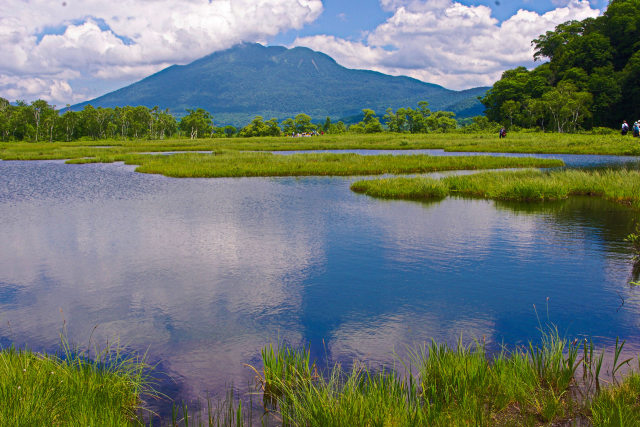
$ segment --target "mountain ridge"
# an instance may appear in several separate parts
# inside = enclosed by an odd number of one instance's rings
[[[360,114],[362,109],[370,108],[382,116],[387,108],[416,107],[419,101],[428,101],[432,110],[451,110],[461,117],[481,114],[484,108],[478,100],[489,88],[483,87],[454,91],[432,83],[428,83],[406,76],[392,76],[371,70],[357,70],[343,67],[328,55],[303,47],[288,48],[281,46],[267,46],[245,43],[226,50],[212,53],[185,65],[172,65],[130,85],[85,102],[74,105],[71,109],[78,110],[89,104],[95,107],[107,107],[144,105],[151,108],[157,105],[179,117],[184,115],[187,108],[202,108],[213,114],[215,123],[242,126],[258,115],[268,119],[274,117],[282,120],[300,113],[308,114],[316,121],[330,117],[334,120]]]

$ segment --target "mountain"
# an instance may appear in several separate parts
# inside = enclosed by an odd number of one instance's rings
[[[304,112],[316,120],[324,120],[328,115],[333,120],[361,114],[362,108],[371,108],[382,117],[387,108],[416,107],[419,101],[428,101],[431,109],[454,111],[460,118],[481,114],[484,108],[478,100],[489,88],[483,87],[460,91],[449,90],[437,85],[402,76],[392,76],[373,71],[348,69],[339,65],[331,57],[307,48],[266,47],[259,44],[242,44],[227,50],[217,52],[183,66],[174,65],[131,85],[72,107],[77,110],[89,104],[95,107],[138,106],[167,108],[176,116],[184,116],[186,108],[202,108],[213,114],[216,125],[227,124],[243,126],[257,115],[282,120]]]

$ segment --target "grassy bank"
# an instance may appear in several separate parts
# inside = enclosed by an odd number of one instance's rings
[[[62,358],[56,356],[39,354],[28,351],[10,348],[0,351],[0,425],[6,426],[83,425],[139,425],[138,413],[141,395],[150,393],[148,379],[144,375],[145,364],[137,358],[128,358],[116,352],[107,351],[99,354],[90,361],[81,353],[68,353]]]
[[[537,343],[489,355],[481,343],[451,346],[431,342],[410,351],[407,360],[398,360],[399,369],[390,368],[373,370],[358,361],[347,371],[338,364],[321,371],[311,359],[309,349],[295,349],[282,345],[264,347],[262,354],[262,367],[255,369],[257,392],[262,395],[266,418],[270,425],[344,426],[391,425],[395,426],[504,425],[560,425],[578,423],[597,425],[637,425],[640,421],[640,375],[635,371],[638,361],[621,360],[624,343],[617,343],[608,358],[588,342],[570,342],[560,337],[556,329],[549,329]],[[141,394],[147,390],[143,363],[116,355],[90,362],[81,357],[63,358],[7,349],[0,352],[0,425],[140,425],[145,423],[137,411]],[[209,399],[205,408],[194,411],[183,405],[173,405],[173,417],[162,425],[252,425],[256,420],[251,402],[255,392],[249,392],[244,405],[231,394],[214,405]],[[607,384],[601,379],[604,359],[611,360],[609,376],[613,383]],[[620,380],[620,369],[630,363],[632,369]]]
[[[525,157],[516,158],[483,156],[435,156],[419,155],[397,156],[390,155],[368,156],[353,154],[337,154],[325,153],[282,155],[254,152],[227,152],[219,154],[200,154],[192,153],[167,156],[153,155],[135,155],[113,156],[105,155],[92,159],[79,159],[68,161],[72,163],[81,163],[123,161],[129,164],[139,165],[136,172],[159,174],[172,177],[247,177],[270,176],[341,176],[421,173],[447,170],[488,169],[526,167],[552,167],[564,165],[560,160]]]
[[[443,149],[447,151],[500,152],[628,155],[640,155],[640,141],[634,138],[617,135],[560,134],[554,133],[524,132],[520,133],[513,132],[506,138],[500,139],[494,134],[469,134],[461,133],[435,134],[393,134],[389,133],[366,135],[351,134],[339,135],[331,135],[309,138],[268,137],[258,138],[224,138],[191,140],[185,139],[170,139],[158,141],[133,141],[111,140],[45,143],[0,143],[0,159],[15,160],[74,159],[99,156],[104,154],[119,155],[159,151],[266,151],[368,149],[394,149],[399,150],[422,149]]]
[[[583,195],[599,197],[640,208],[640,172],[623,170],[588,171],[568,170],[544,172],[537,170],[486,172],[472,175],[446,177],[440,180],[420,177],[416,178],[397,178],[363,181],[352,183],[352,190],[375,197],[393,199],[410,199],[415,200],[441,198],[451,194],[502,200],[537,201],[562,199],[574,195]]]
[[[614,385],[602,387],[600,376],[604,353],[596,353],[590,343],[568,343],[553,329],[543,335],[540,345],[527,346],[489,356],[481,343],[452,347],[432,343],[418,348],[410,353],[410,360],[402,361],[405,375],[393,370],[373,372],[361,363],[346,372],[337,364],[324,375],[319,375],[314,364],[310,364],[307,350],[293,351],[286,347],[263,352],[264,369],[257,378],[265,397],[265,404],[278,414],[285,424],[313,426],[348,426],[387,425],[399,426],[502,425],[571,425],[577,423],[600,425],[637,425],[640,421],[640,375],[631,372],[622,382],[615,381],[615,373],[628,362],[620,359],[621,345],[616,344],[613,354]]]

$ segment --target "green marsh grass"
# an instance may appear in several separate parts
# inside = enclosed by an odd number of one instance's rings
[[[474,341],[465,346],[460,339],[455,346],[433,342],[408,350],[407,360],[397,359],[397,366],[374,369],[356,360],[348,370],[338,363],[319,372],[308,347],[294,349],[281,343],[267,346],[262,351],[262,368],[249,367],[256,373],[256,395],[262,395],[265,413],[254,412],[252,394],[244,401],[231,390],[220,400],[207,399],[206,405],[173,404],[171,419],[163,421],[170,426],[241,426],[257,424],[292,426],[418,426],[527,425],[635,425],[640,421],[640,375],[632,370],[619,380],[615,376],[631,359],[621,359],[624,342],[616,341],[611,370],[612,383],[603,388],[599,386],[604,351],[596,352],[592,342],[570,342],[560,336],[555,327],[543,330],[540,342],[489,354],[482,342]],[[82,353],[71,352],[65,345],[65,357],[49,356],[9,348],[0,352],[0,425],[145,425],[145,417],[139,412],[144,394],[156,395],[150,388],[143,360],[124,356],[117,351],[103,351],[90,360]]]
[[[636,139],[615,134],[611,135],[565,134],[534,132],[511,132],[507,138],[499,139],[496,134],[454,132],[450,133],[415,134],[399,134],[387,133],[362,135],[354,134],[332,135],[310,138],[267,137],[257,138],[220,138],[191,140],[187,139],[143,140],[130,141],[108,140],[42,143],[12,142],[0,142],[0,160],[27,160],[74,159],[99,156],[103,154],[115,154],[120,155],[147,152],[174,151],[281,151],[306,150],[383,149],[409,150],[416,149],[441,149],[448,151],[585,154],[640,155],[640,142]]]
[[[119,349],[109,348],[93,355],[90,360],[84,352],[73,351],[65,344],[65,353],[60,356],[35,353],[27,350],[17,350],[13,347],[0,351],[0,425],[141,425],[139,414],[143,398],[155,396],[148,373],[148,369],[143,358],[124,355]]]
[[[630,426],[628,427],[640,425],[640,375],[634,374],[626,377],[619,385],[602,390],[590,403],[590,417],[594,426]]]
[[[242,400],[237,398],[231,389],[226,394],[224,398],[215,400],[208,398],[206,400],[206,407],[197,409],[191,408],[186,404],[178,405],[172,405],[172,413],[170,422],[168,423],[171,427],[188,426],[190,425],[199,427],[203,426],[216,427],[236,427],[249,426],[253,425],[253,404],[250,397],[247,407],[242,404]]]
[[[283,155],[255,152],[225,152],[218,154],[175,154],[170,156],[133,154],[117,156],[106,154],[97,157],[71,160],[68,163],[85,163],[123,161],[127,164],[139,165],[135,170],[142,173],[162,174],[166,176],[183,178],[256,177],[295,176],[353,176],[391,174],[410,174],[449,170],[491,169],[525,167],[551,167],[564,165],[562,161],[553,159],[539,159],[528,157],[511,158],[507,157],[478,156],[378,155],[373,156],[348,153],[337,154],[323,153]]]
[[[640,261],[640,223],[637,223],[634,232],[631,233],[624,239],[630,243],[631,243],[634,254],[634,261]]]
[[[499,200],[538,201],[564,199],[573,195],[579,195],[600,197],[640,209],[640,171],[620,170],[589,171],[573,170],[564,170],[544,172],[537,170],[523,170],[521,171],[504,171],[484,172],[471,175],[446,177],[439,180],[423,177],[360,181],[353,183],[351,187],[353,191],[376,197],[392,199],[411,199],[415,200],[444,197],[448,195],[459,195]]]
[[[272,387],[278,391],[269,409],[276,412],[283,425],[328,426],[348,426],[391,425],[395,426],[436,425],[538,425],[555,424],[578,420],[604,425],[599,420],[611,418],[616,405],[637,417],[640,393],[640,378],[633,372],[622,384],[604,388],[584,388],[584,382],[591,383],[599,373],[601,357],[593,357],[593,345],[590,343],[592,358],[580,357],[578,342],[569,343],[559,335],[557,329],[550,328],[543,333],[541,342],[488,356],[483,343],[476,342],[464,346],[460,341],[455,347],[432,342],[409,352],[409,362],[399,361],[404,367],[404,375],[393,369],[372,370],[357,361],[347,372],[338,363],[321,375],[311,375],[314,365],[309,363],[306,348],[299,357],[292,356],[290,349],[268,347],[263,354],[265,367],[273,363],[273,354],[293,363],[277,370],[282,374],[271,378]],[[638,387],[632,394],[619,395],[618,388],[627,389],[634,385]],[[628,362],[614,358],[615,371]],[[618,357],[623,347],[616,343],[615,353]],[[581,370],[589,373],[581,381],[578,374]],[[625,413],[624,419],[636,419]]]

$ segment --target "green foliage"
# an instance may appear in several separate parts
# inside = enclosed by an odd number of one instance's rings
[[[424,133],[435,132],[446,132],[457,128],[458,124],[455,118],[455,113],[448,111],[438,111],[432,112],[428,107],[428,102],[424,101],[419,101],[417,109],[407,108],[401,108],[394,112],[391,108],[387,109],[384,119],[388,128],[392,132]]]
[[[291,118],[287,118],[281,123],[281,127],[283,134],[288,135],[294,135],[296,132],[296,128],[295,121]]]
[[[162,111],[157,107],[150,109],[141,106],[135,107],[98,108],[88,105],[81,111],[77,112],[69,110],[68,105],[64,112],[55,110],[55,106],[48,105],[45,101],[38,100],[29,105],[19,101],[16,105],[11,105],[5,100],[0,97],[0,141],[19,141],[24,140],[36,142],[71,141],[84,137],[88,137],[94,140],[112,138],[156,139],[160,140],[175,133],[177,129],[176,119],[166,111]],[[191,117],[185,123],[186,128]]]
[[[277,119],[273,118],[265,122],[261,116],[256,116],[251,123],[240,130],[238,134],[242,137],[249,137],[272,136],[280,136],[282,132],[279,126]]]
[[[200,108],[197,109],[187,109],[188,114],[184,117],[182,119],[179,126],[181,130],[190,136],[190,139],[200,138],[210,136],[213,129],[213,119],[210,113]]]
[[[551,61],[529,72],[523,67],[506,71],[482,99],[488,119],[508,125],[523,127],[537,127],[562,132],[574,132],[578,129],[599,126],[618,127],[624,118],[631,122],[637,118],[627,116],[640,108],[640,57],[637,51],[640,38],[640,0],[618,0],[610,2],[606,12],[601,17],[563,23],[532,41],[535,48],[534,60],[547,58]]]
[[[364,116],[362,121],[349,127],[349,132],[360,133],[380,133],[384,131],[383,127],[379,119],[376,115],[374,110],[368,109],[363,109],[362,111]]]
[[[187,114],[178,122],[167,110],[163,111],[156,107],[149,109],[145,106],[105,108],[86,105],[82,111],[76,112],[66,108],[63,113],[41,100],[36,101],[30,105],[23,103],[13,106],[6,99],[0,98],[0,141],[17,141],[26,140],[35,142],[72,141],[88,137],[93,140],[120,139],[149,139],[162,140],[180,131],[180,135],[190,139],[231,137],[237,135],[244,137],[258,137],[287,135],[317,132],[319,128],[323,133],[334,134],[344,133],[348,130],[342,121],[333,124],[328,116],[323,126],[313,124],[309,115],[301,113],[292,118],[286,118],[280,125],[275,117],[266,121],[262,116],[255,116],[251,122],[239,131],[234,126],[214,127],[212,114],[201,108],[186,110]],[[444,131],[454,129],[457,125],[451,112],[435,112],[421,121],[432,130]],[[353,133],[380,133],[385,130],[373,110],[364,109],[364,120],[352,127]]]
[[[295,129],[298,133],[306,133],[310,132],[315,131],[317,127],[311,123],[311,117],[306,114],[302,113],[297,115],[294,119]]]
[[[234,136],[237,132],[237,130],[234,126],[228,125],[223,128],[223,132],[225,136],[229,138],[230,137]]]
[[[474,117],[466,119],[461,123],[463,132],[485,132],[497,134],[501,127],[499,123],[492,122],[485,116],[474,116]]]

